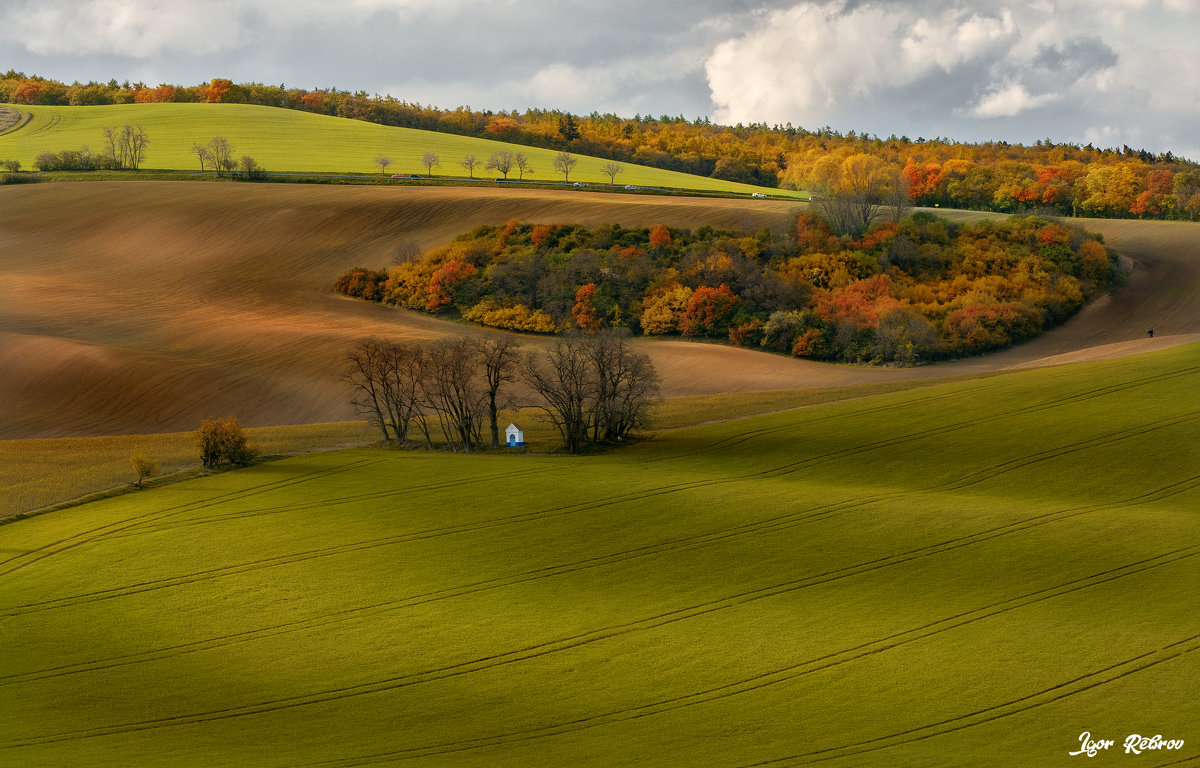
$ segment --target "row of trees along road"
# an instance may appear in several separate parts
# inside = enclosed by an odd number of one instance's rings
[[[459,164],[467,170],[473,179],[474,170],[482,164],[486,170],[495,170],[507,180],[509,174],[515,169],[519,175],[519,180],[523,180],[524,174],[534,172],[534,168],[524,153],[504,150],[493,153],[484,164],[473,153],[468,153]],[[441,167],[441,158],[436,152],[425,152],[421,161],[425,167],[427,176],[431,176],[433,167]],[[372,161],[380,167],[381,173],[386,175],[387,168],[394,163],[392,157],[377,154]]]
[[[344,380],[353,388],[352,404],[379,430],[384,440],[406,444],[417,440],[432,448],[435,428],[451,450],[469,452],[481,446],[484,421],[490,426],[491,447],[500,447],[498,412],[505,407],[539,407],[556,427],[568,452],[576,453],[587,443],[617,442],[648,423],[649,410],[658,393],[659,378],[648,356],[632,349],[627,334],[606,331],[592,335],[573,334],[559,337],[544,351],[522,353],[518,340],[503,335],[484,339],[450,338],[427,343],[393,342],[371,337],[358,341],[349,354]],[[525,403],[517,402],[510,390],[520,380],[537,400]]]

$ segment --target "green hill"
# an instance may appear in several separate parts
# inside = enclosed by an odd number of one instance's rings
[[[1200,345],[1141,356],[939,385],[662,434],[647,442],[602,456],[457,455],[360,449],[307,455],[54,512],[0,527],[0,763],[25,766],[543,766],[1058,765],[1084,732],[1120,743],[1131,732],[1185,740],[1183,749],[1150,755],[1153,765],[1197,759],[1200,556],[1200,448],[1195,441]]]
[[[98,153],[102,145],[102,129],[130,124],[143,125],[150,139],[144,169],[200,170],[191,146],[221,135],[229,140],[237,156],[250,155],[272,173],[379,173],[374,157],[382,155],[394,160],[387,173],[426,174],[422,159],[426,151],[439,154],[442,166],[433,168],[435,177],[468,177],[468,171],[458,164],[471,152],[481,161],[474,174],[477,179],[492,179],[501,175],[482,167],[493,152],[504,150],[525,153],[535,169],[525,180],[562,182],[563,176],[552,167],[556,151],[428,131],[386,126],[292,110],[250,105],[154,103],[150,104],[76,107],[46,106],[21,106],[33,119],[0,137],[0,159],[16,159],[28,170],[40,152],[78,149],[85,144]],[[617,187],[627,185],[747,193],[762,191],[759,187],[624,163],[624,171],[616,176]],[[607,160],[580,156],[569,181],[608,186],[610,178],[601,171]],[[508,177],[518,179],[515,170]],[[780,190],[767,190],[775,196]]]

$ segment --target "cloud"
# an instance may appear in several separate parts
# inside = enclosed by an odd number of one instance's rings
[[[240,45],[241,39],[238,30],[230,30],[223,12],[227,3],[171,5],[163,9],[162,3],[140,3],[129,0],[91,0],[76,3],[51,0],[18,4],[7,12],[6,25],[9,39],[36,54],[115,54],[143,59],[179,47],[199,53],[213,53]]]
[[[1054,93],[1030,94],[1020,83],[1008,83],[984,95],[968,113],[978,117],[1011,117],[1033,108],[1040,107],[1058,100],[1060,96]]]
[[[1195,116],[1200,110],[1200,93],[1185,84],[1200,82],[1195,40],[1200,39],[1199,0],[655,0],[338,0],[0,0],[0,44],[5,66],[68,81],[109,78],[192,84],[222,75],[236,80],[361,90],[444,107],[466,104],[485,109],[559,108],[586,113],[709,115],[721,122],[763,122],[966,139],[1086,141],[1086,134],[1158,150],[1196,153]]]
[[[1200,0],[1010,0],[967,3],[963,0],[812,0],[758,14],[750,25],[715,45],[704,67],[718,122],[759,122],[864,129],[880,134],[939,135],[970,140],[1001,138],[1017,142],[1052,135],[1059,140],[1079,141],[1087,135],[1154,138],[1151,147],[1194,146],[1184,113],[1195,92],[1177,87],[1200,72],[1194,51],[1200,28],[1195,12]],[[1089,134],[1089,126],[1103,126],[1103,130]]]
[[[764,15],[757,28],[717,46],[705,65],[718,120],[734,122],[767,121],[821,122],[843,104],[863,101],[972,66],[986,66],[1010,50],[1017,37],[1012,15],[1006,10],[988,14],[949,6],[927,12],[900,4],[831,2],[822,4],[806,3]]]

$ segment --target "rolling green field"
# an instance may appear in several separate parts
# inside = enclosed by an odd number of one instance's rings
[[[19,129],[0,135],[0,159],[17,159],[27,171],[40,152],[78,149],[85,144],[98,153],[103,147],[102,129],[135,123],[145,127],[150,141],[143,169],[200,170],[191,146],[205,143],[215,136],[227,137],[237,156],[250,155],[271,173],[380,173],[373,159],[381,154],[394,160],[386,174],[425,174],[422,156],[431,150],[441,157],[441,166],[433,169],[434,177],[468,177],[468,171],[459,164],[468,153],[474,153],[481,163],[474,171],[477,179],[493,179],[502,175],[482,167],[493,152],[504,150],[525,153],[535,169],[524,181],[564,181],[552,165],[556,151],[435,132],[388,126],[285,109],[252,105],[157,103],[153,104],[77,107],[21,106],[33,119]],[[623,172],[617,175],[616,184],[709,191],[752,193],[765,190],[754,186],[625,163]],[[579,155],[569,181],[608,186],[610,179],[600,169],[609,161]],[[768,190],[773,195],[792,196],[791,192]],[[515,170],[508,177],[515,182],[519,176]]]
[[[953,382],[660,434],[648,441],[600,456],[454,455],[361,449],[305,455],[92,503],[0,526],[0,764],[19,766],[801,766],[1052,766],[1067,763],[1083,731],[1118,743],[1100,758],[1114,764],[1129,733],[1185,740],[1180,750],[1142,754],[1140,766],[1200,762],[1200,610],[1195,599],[1200,577],[1200,344],[1140,356]]]

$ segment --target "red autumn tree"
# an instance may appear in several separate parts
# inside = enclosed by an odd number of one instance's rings
[[[717,334],[725,332],[729,319],[737,305],[739,299],[727,285],[722,284],[717,288],[702,286],[695,289],[679,322],[680,331],[685,335],[694,336]]]
[[[454,299],[455,290],[462,281],[475,273],[476,269],[472,264],[456,260],[451,260],[438,269],[431,277],[427,295],[426,308],[432,312],[437,312],[451,305]]]
[[[588,333],[596,333],[600,328],[600,322],[594,304],[594,298],[596,287],[594,283],[588,283],[581,286],[576,293],[575,302],[572,313],[576,327]]]
[[[325,104],[325,94],[320,92],[306,92],[301,98],[301,105],[304,110],[316,112],[323,112]]]

